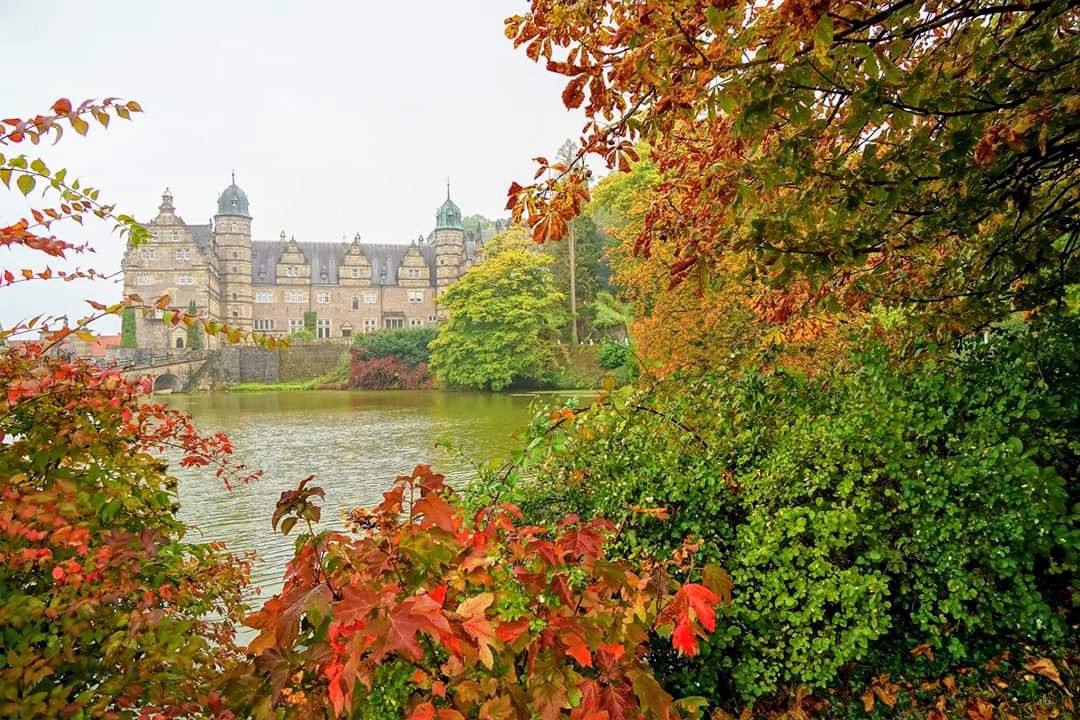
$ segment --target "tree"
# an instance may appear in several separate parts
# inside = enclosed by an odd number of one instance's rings
[[[187,329],[187,347],[190,349],[202,349],[203,345],[202,336],[202,330],[197,324],[192,324]],[[189,304],[188,312],[190,316],[197,316],[197,305],[193,298]]]
[[[507,19],[507,35],[534,60],[544,58],[550,71],[566,75],[565,106],[583,107],[589,120],[574,162],[550,164],[540,157],[538,178],[552,167],[553,177],[510,189],[510,206],[541,241],[562,237],[587,196],[584,160],[590,153],[625,172],[636,158],[635,141],[646,140],[664,181],[651,194],[634,250],[645,259],[668,247],[667,272],[675,285],[733,269],[763,283],[762,306],[786,314],[789,286],[829,310],[883,304],[913,307],[924,322],[947,331],[972,328],[1016,310],[1058,311],[1067,286],[1080,278],[1076,180],[1080,155],[1080,72],[1068,0],[1019,5],[990,2],[915,2],[719,4],[702,0],[606,0],[590,3],[532,0],[530,12]],[[738,268],[719,266],[741,252]]]
[[[137,346],[135,309],[130,307],[124,309],[121,314],[121,334],[120,347],[123,349],[135,349]]]
[[[230,339],[259,338],[170,309],[167,295],[147,303],[134,295],[110,306],[88,299],[94,312],[70,326],[63,318],[37,316],[0,331],[0,341],[33,333],[38,340],[8,344],[0,352],[0,523],[0,611],[4,662],[0,666],[0,715],[7,717],[74,717],[175,716],[222,711],[216,695],[223,678],[240,660],[233,633],[242,611],[249,564],[218,545],[184,542],[185,525],[177,519],[176,481],[159,455],[166,448],[178,454],[181,467],[209,467],[227,483],[258,476],[230,463],[231,445],[223,435],[202,436],[183,414],[149,400],[151,381],[127,382],[118,370],[53,356],[52,351],[71,335],[93,342],[88,326],[105,315],[121,315],[127,347],[133,346],[134,312],[159,312],[163,323],[201,327]],[[38,158],[0,155],[0,181],[26,195],[38,188],[57,201],[53,207],[29,209],[28,216],[0,229],[0,245],[26,248],[55,260],[88,251],[53,235],[55,228],[93,216],[116,224],[123,239],[136,246],[148,236],[144,228],[99,199],[99,190]],[[0,128],[0,147],[60,139],[66,127],[85,135],[92,120],[103,126],[141,111],[137,103],[112,99],[75,105],[61,98],[46,115],[6,120]],[[54,271],[49,266],[2,272],[0,290],[18,282],[52,282],[101,276],[94,270]]]
[[[516,228],[496,236],[489,243],[489,257],[485,262],[469,270],[438,299],[449,315],[439,328],[438,336],[430,343],[431,367],[443,385],[500,390],[516,382],[534,382],[542,379],[552,360],[550,344],[553,334],[566,317],[561,305],[565,296],[556,289],[550,268],[552,257],[530,250],[525,232]]]
[[[633,317],[632,332],[637,352],[654,374],[664,376],[678,369],[714,370],[722,367],[734,370],[753,365],[766,366],[775,364],[810,371],[827,368],[848,357],[847,335],[864,321],[863,314],[852,310],[845,314],[801,313],[798,308],[813,301],[805,285],[793,283],[782,297],[782,309],[771,303],[779,298],[768,293],[763,283],[743,275],[745,252],[733,252],[717,261],[712,272],[699,274],[695,282],[672,283],[667,269],[679,260],[673,245],[655,245],[647,257],[635,251],[652,199],[663,181],[649,151],[642,147],[640,160],[633,163],[627,172],[609,174],[597,184],[590,205],[594,215],[605,220],[616,243],[607,252],[614,279],[630,309],[611,297],[611,304],[597,308],[598,322],[602,316],[613,328]]]

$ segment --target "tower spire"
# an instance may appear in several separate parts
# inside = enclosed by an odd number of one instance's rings
[[[232,170],[231,173],[231,182],[234,186],[235,184],[235,170]]]
[[[447,180],[447,200],[451,199],[450,198],[450,178],[448,175]]]

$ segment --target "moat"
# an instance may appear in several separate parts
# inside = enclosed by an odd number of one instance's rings
[[[195,527],[188,540],[224,540],[233,551],[256,550],[262,559],[253,569],[253,583],[262,587],[264,596],[278,590],[286,560],[292,555],[294,536],[286,537],[271,532],[271,517],[278,495],[312,473],[326,492],[322,528],[340,528],[340,508],[377,503],[396,475],[410,470],[416,463],[429,462],[453,484],[462,485],[471,475],[469,464],[436,446],[439,440],[450,440],[476,462],[503,456],[516,445],[514,435],[528,423],[533,396],[425,391],[271,391],[253,393],[221,393],[163,396],[170,404],[190,413],[202,432],[225,432],[232,440],[238,460],[265,471],[259,481],[227,491],[211,472],[172,468],[180,479],[181,518]]]

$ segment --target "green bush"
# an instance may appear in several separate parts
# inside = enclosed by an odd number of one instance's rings
[[[845,667],[884,652],[902,652],[928,641],[941,657],[962,661],[984,642],[1059,640],[1069,631],[1063,615],[1080,545],[1074,480],[1080,460],[1080,332],[1074,322],[1037,331],[1025,329],[962,347],[947,355],[926,351],[900,370],[882,348],[865,352],[852,375],[836,373],[812,380],[781,374],[732,380],[713,377],[672,380],[648,393],[625,390],[567,425],[569,430],[540,438],[551,448],[529,483],[506,492],[538,515],[571,512],[625,519],[619,554],[665,556],[690,535],[701,542],[701,562],[716,561],[729,568],[735,581],[734,602],[705,653],[692,661],[658,658],[671,688],[717,701],[734,691],[748,700],[797,684],[820,688],[835,681]],[[639,510],[659,506],[669,511],[667,521]]]
[[[624,344],[615,342],[605,342],[600,345],[599,358],[599,363],[602,368],[609,370],[614,370],[623,367],[630,356],[630,350],[628,346]]]
[[[382,330],[367,334],[357,335],[354,340],[356,359],[362,361],[389,358],[396,359],[410,367],[414,367],[429,360],[428,344],[436,337],[436,330],[432,328],[403,328]]]

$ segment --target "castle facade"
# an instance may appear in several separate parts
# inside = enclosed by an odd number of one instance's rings
[[[243,330],[283,336],[310,327],[318,339],[344,338],[381,328],[436,327],[440,318],[435,299],[468,268],[482,259],[483,236],[464,230],[460,208],[451,200],[448,184],[446,201],[437,209],[435,230],[409,244],[363,244],[358,233],[351,242],[300,242],[282,232],[276,241],[253,240],[249,200],[234,180],[219,196],[217,212],[208,224],[190,226],[176,213],[172,196],[166,188],[156,217],[146,224],[152,240],[136,248],[129,248],[122,262],[125,295],[136,294],[147,302],[168,293],[171,307],[187,311],[193,301],[199,315]],[[161,314],[136,317],[136,338],[139,349],[162,353],[185,348],[186,328],[165,323]],[[208,338],[212,348],[217,338]]]

